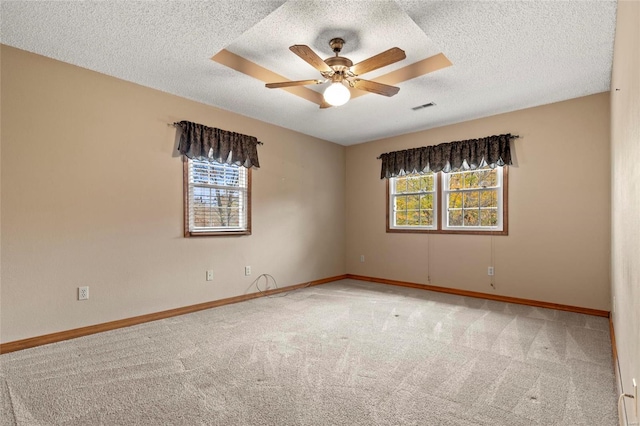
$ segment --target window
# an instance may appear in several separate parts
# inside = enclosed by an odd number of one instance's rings
[[[436,229],[437,208],[436,201],[436,187],[437,175],[433,174],[426,174],[422,175],[410,175],[389,179],[390,191],[390,204],[389,208],[392,213],[392,228],[397,229]]]
[[[444,173],[416,174],[388,179],[388,198],[387,232],[412,232],[479,234],[507,235],[507,167],[497,167],[493,169],[487,167],[475,170]]]
[[[251,170],[244,167],[213,162],[188,159],[184,164],[184,183],[185,210],[184,219],[185,236],[242,235],[251,235]]]

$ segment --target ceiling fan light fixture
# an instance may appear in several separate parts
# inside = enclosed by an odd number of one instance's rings
[[[340,106],[346,104],[351,98],[351,89],[373,93],[389,97],[396,95],[400,88],[381,83],[360,78],[360,75],[386,66],[406,58],[405,52],[401,49],[394,47],[355,64],[348,58],[339,56],[345,41],[340,38],[335,38],[330,41],[330,45],[336,56],[324,60],[306,45],[292,45],[289,49],[319,72],[325,80],[307,80],[275,82],[266,84],[266,88],[285,88],[315,84],[321,84],[327,81],[332,82],[324,91],[321,102],[317,97],[319,92],[312,92],[303,97],[317,103],[323,109],[333,106]],[[297,93],[300,97],[303,94]],[[310,98],[311,94],[315,98]]]
[[[324,92],[324,100],[328,103],[333,106],[340,106],[345,104],[349,101],[351,94],[349,90],[345,85],[340,82],[333,82]]]

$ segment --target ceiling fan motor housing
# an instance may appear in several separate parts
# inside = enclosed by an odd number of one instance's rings
[[[341,38],[334,38],[330,40],[329,44],[336,56],[325,59],[324,62],[329,66],[336,72],[345,71],[349,69],[353,65],[352,61],[347,58],[339,56],[340,51],[346,42]]]
[[[324,62],[336,71],[343,71],[349,68],[353,65],[352,61],[344,57],[337,56],[335,57],[331,57],[324,60]]]

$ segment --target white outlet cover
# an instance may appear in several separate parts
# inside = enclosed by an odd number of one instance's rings
[[[89,298],[89,288],[88,286],[78,287],[78,300],[88,300]]]

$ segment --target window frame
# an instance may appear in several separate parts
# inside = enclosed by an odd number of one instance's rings
[[[252,185],[251,168],[245,168],[246,172],[246,226],[242,229],[217,230],[213,231],[192,231],[190,228],[190,203],[189,190],[190,186],[189,177],[189,161],[198,161],[183,156],[183,222],[184,238],[195,237],[218,236],[236,236],[251,235],[252,231],[252,217],[251,213]],[[228,164],[218,163],[222,165],[228,166]]]
[[[391,184],[390,179],[385,179],[386,183],[385,187],[386,191],[386,233],[407,233],[430,234],[447,234],[470,235],[508,235],[509,222],[508,217],[508,166],[497,166],[502,168],[502,207],[501,211],[502,215],[502,230],[492,228],[484,230],[480,228],[475,228],[449,227],[443,226],[443,217],[445,217],[446,209],[447,205],[443,197],[445,196],[443,187],[445,179],[442,172],[434,173],[436,188],[436,196],[434,202],[434,209],[438,209],[436,217],[436,228],[412,227],[396,227],[391,224],[393,212],[393,208],[391,204]]]
[[[394,198],[391,193],[392,184],[389,178],[387,181],[387,230],[392,229],[393,231],[404,230],[422,230],[426,231],[428,230],[432,231],[438,229],[438,222],[440,215],[440,206],[438,194],[438,188],[441,177],[439,173],[433,173],[434,188],[433,191],[424,192],[404,193],[402,195],[407,196],[412,195],[433,194],[432,209],[433,219],[433,225],[429,226],[416,226],[410,227],[393,225],[393,222],[392,218],[395,211],[394,208]],[[394,195],[398,194],[394,192]]]

